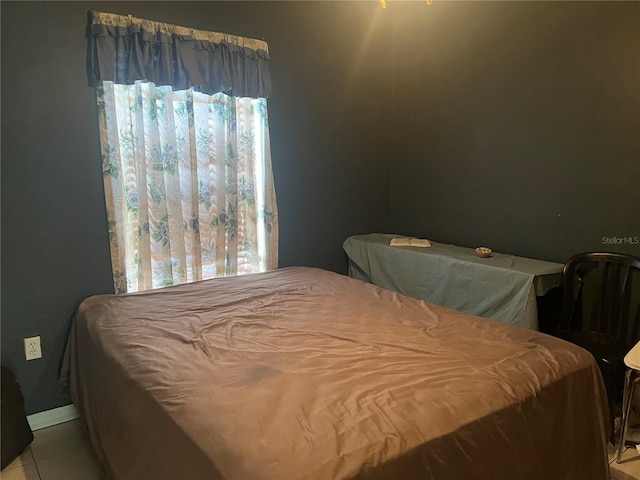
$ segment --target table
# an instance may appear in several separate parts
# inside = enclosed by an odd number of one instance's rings
[[[349,259],[349,275],[367,282],[436,304],[499,321],[508,324],[538,330],[538,319],[536,296],[542,296],[553,288],[560,286],[562,277],[562,264],[493,252],[491,257],[481,258],[476,255],[475,249],[433,242],[431,247],[390,247],[390,239],[401,235],[383,234],[369,234],[349,237],[344,243],[343,247]]]

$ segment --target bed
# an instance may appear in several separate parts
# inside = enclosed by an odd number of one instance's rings
[[[606,397],[599,371],[590,353],[566,342],[528,329],[514,327],[420,301],[342,275],[313,268],[291,267],[264,273],[206,281],[135,294],[93,296],[81,303],[73,323],[68,350],[72,399],[86,421],[92,443],[109,476],[119,480],[168,479],[294,480],[367,479],[427,480],[609,479],[607,458],[608,416]]]

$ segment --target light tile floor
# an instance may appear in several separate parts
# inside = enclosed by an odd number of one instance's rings
[[[34,440],[24,453],[0,473],[0,480],[106,480],[102,469],[90,445],[87,432],[81,420],[75,420],[34,432]],[[610,445],[609,456],[612,480],[640,480],[640,454],[636,448],[628,448],[624,453],[621,465],[615,462],[615,449]]]
[[[634,447],[627,448],[623,453],[620,465],[615,460],[617,453],[611,444],[609,449],[610,469],[612,480],[636,480],[640,479],[640,452]]]
[[[51,427],[35,431],[33,441],[23,454],[15,460],[0,473],[0,480],[105,480],[102,468],[93,451],[84,425],[81,420],[75,420]]]

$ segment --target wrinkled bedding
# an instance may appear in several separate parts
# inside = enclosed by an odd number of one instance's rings
[[[68,353],[72,396],[88,427],[92,443],[108,474],[117,480],[170,479],[288,480],[373,479],[469,480],[562,479],[600,480],[609,478],[606,448],[608,417],[604,388],[596,363],[587,351],[552,337],[437,306],[334,273],[312,268],[292,267],[265,273],[206,281],[137,294],[91,296],[80,305],[71,332]]]

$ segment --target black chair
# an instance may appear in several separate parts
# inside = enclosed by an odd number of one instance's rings
[[[640,339],[640,258],[616,253],[583,253],[571,257],[566,263],[563,270],[563,287],[562,310],[560,322],[553,334],[585,348],[593,354],[601,370],[607,393],[612,426],[616,410],[622,399],[625,371],[624,356]],[[615,435],[612,427],[611,435]]]

